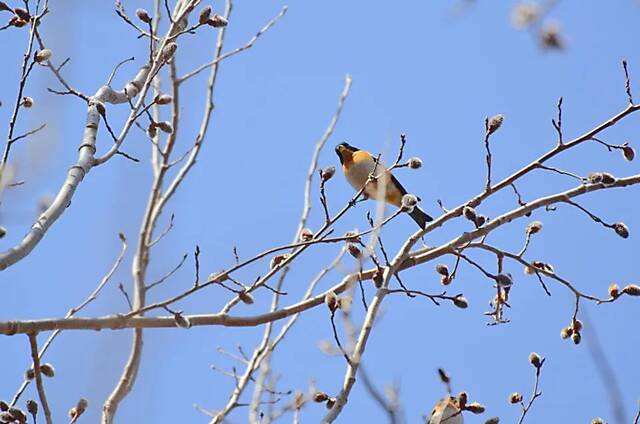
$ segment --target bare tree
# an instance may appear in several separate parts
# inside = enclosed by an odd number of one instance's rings
[[[46,352],[61,332],[111,329],[132,332],[130,355],[116,384],[102,407],[102,424],[115,423],[118,409],[137,382],[139,369],[145,366],[143,344],[146,328],[187,329],[198,326],[259,327],[263,334],[251,353],[220,351],[240,364],[241,369],[219,370],[235,383],[224,404],[213,410],[197,406],[212,423],[223,423],[239,407],[246,407],[249,423],[272,422],[290,413],[298,423],[303,409],[315,403],[326,405],[325,424],[336,421],[346,406],[356,383],[360,382],[391,423],[404,422],[397,386],[383,393],[374,382],[377,376],[361,364],[384,301],[391,294],[466,309],[470,301],[461,293],[449,291],[464,265],[478,271],[495,292],[486,315],[490,325],[508,324],[509,293],[517,289],[512,275],[505,271],[505,263],[512,262],[536,279],[544,293],[551,296],[551,283],[569,292],[574,302],[561,336],[580,344],[584,327],[581,307],[584,303],[605,304],[640,295],[638,284],[611,285],[606,293],[592,292],[555,271],[552,264],[529,256],[528,248],[544,227],[540,220],[520,224],[536,210],[552,210],[560,205],[576,208],[595,223],[627,240],[631,232],[625,223],[603,219],[580,201],[598,191],[623,190],[640,183],[640,174],[616,176],[604,171],[583,175],[552,165],[556,157],[570,157],[579,145],[596,144],[633,162],[636,153],[630,145],[605,142],[606,131],[640,110],[640,104],[634,103],[628,64],[623,62],[621,92],[626,98],[626,106],[576,136],[563,131],[563,98],[558,99],[552,124],[557,136],[549,150],[500,179],[493,169],[492,143],[505,119],[501,114],[486,118],[478,142],[484,144],[486,169],[480,193],[451,208],[439,201],[442,213],[425,227],[410,235],[396,252],[386,248],[383,239],[387,225],[416,208],[417,197],[406,193],[401,207],[385,217],[383,204],[376,204],[376,213],[367,215],[369,229],[336,235],[336,224],[366,198],[364,187],[386,181],[374,169],[364,186],[340,207],[331,198],[330,185],[336,167],[320,167],[320,157],[340,120],[352,86],[352,77],[346,75],[334,115],[313,149],[304,186],[302,211],[289,244],[267,247],[256,243],[261,252],[243,260],[234,247],[235,261],[220,272],[201,262],[198,244],[162,277],[152,281],[147,270],[155,248],[174,227],[173,214],[164,228],[160,221],[174,196],[188,180],[210,130],[218,73],[225,60],[250,48],[285,16],[286,6],[243,45],[225,49],[225,30],[233,21],[231,0],[226,0],[224,11],[217,13],[197,0],[178,0],[172,9],[167,1],[155,0],[152,13],[141,8],[131,14],[118,0],[114,10],[135,36],[148,42],[148,57],[136,60],[138,68],[121,90],[111,87],[117,65],[106,83],[90,95],[77,90],[64,76],[67,60],[59,60],[48,47],[39,27],[57,15],[48,0],[24,1],[24,8],[0,2],[0,12],[12,17],[3,29],[23,30],[26,45],[0,167],[0,190],[20,190],[21,181],[11,179],[12,148],[45,128],[46,122],[19,135],[15,125],[34,100],[24,94],[31,73],[47,68],[61,86],[48,92],[87,104],[84,131],[78,143],[78,157],[51,202],[46,206],[21,241],[0,251],[0,271],[27,259],[48,231],[56,231],[56,222],[70,207],[85,176],[95,167],[108,166],[116,155],[141,165],[144,161],[127,153],[127,142],[138,129],[148,143],[152,176],[146,208],[132,247],[131,286],[118,285],[128,304],[129,312],[82,318],[76,314],[97,299],[127,257],[128,238],[120,233],[122,248],[112,266],[85,300],[60,318],[0,321],[0,334],[7,336],[23,335],[29,347],[31,365],[14,396],[0,404],[0,423],[26,422],[28,412],[34,423],[41,407],[45,422],[61,421],[63,406],[48,403],[45,382],[56,374],[52,365],[44,362]],[[325,309],[334,340],[324,347],[328,354],[344,357],[344,376],[331,376],[343,382],[334,394],[312,384],[306,391],[281,391],[271,361],[274,350],[287,348],[285,337],[304,313],[315,308]],[[462,422],[465,413],[482,414],[486,407],[469,399],[467,392],[452,393],[450,376],[442,369],[439,374],[447,393],[428,419],[430,423]],[[319,265],[302,298],[286,302],[289,271],[304,252],[322,249],[336,256],[329,264]],[[199,129],[192,135],[182,127],[183,85],[202,72],[208,73]],[[200,66],[186,72],[179,70],[180,42],[187,37],[214,30],[218,33],[212,55]],[[559,174],[576,183],[571,189],[540,187],[537,195],[525,200],[517,185],[537,173],[545,175]],[[529,399],[514,391],[508,402],[522,406],[521,424],[542,395],[541,376],[545,359],[533,352],[528,359],[535,370],[534,388]],[[148,293],[170,279],[187,263],[193,263],[193,276],[186,289],[153,303],[148,300]],[[191,314],[180,309],[181,301],[206,294],[212,288],[227,301],[217,313]],[[402,281],[402,271],[421,266],[441,282],[441,290],[434,292],[411,288]],[[387,170],[398,173],[423,166],[418,157],[405,158],[405,150],[411,150],[411,138],[400,134],[396,156]],[[489,240],[493,232],[504,227],[524,232],[521,249],[512,252]],[[444,243],[426,245],[424,237],[460,220],[466,228]],[[258,292],[271,296],[269,308],[246,316],[235,312],[237,305],[252,305]],[[327,289],[317,290],[318,284],[331,272],[349,267],[343,278]],[[547,12],[521,10],[515,18],[528,27]],[[78,403],[69,410],[70,422],[78,422],[89,405],[78,393]],[[29,400],[26,413],[17,405],[33,381],[39,401]],[[489,219],[481,210],[490,199],[500,204],[501,214]],[[114,142],[101,154],[96,143],[99,132],[105,132]],[[313,229],[309,222],[313,206],[320,206],[323,224]],[[111,111],[118,106],[129,109],[124,122],[114,122]],[[559,47],[560,42],[543,29],[542,42],[547,47]],[[257,268],[263,268],[249,284],[240,277],[241,272]],[[475,258],[488,253],[496,262],[490,269]],[[178,139],[191,139],[189,148],[182,153],[176,148]],[[365,317],[359,322],[351,309],[362,308]],[[603,357],[594,334],[593,351]],[[449,257],[455,264],[452,269],[440,261]],[[605,374],[611,374],[610,365],[603,365]],[[320,194],[319,203],[313,200],[316,189]],[[485,422],[498,423],[497,416]],[[366,289],[376,291],[369,297]]]

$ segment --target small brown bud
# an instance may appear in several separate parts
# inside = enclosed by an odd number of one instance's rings
[[[513,9],[512,16],[512,22],[514,26],[518,29],[523,29],[527,27],[537,20],[539,13],[539,9],[537,5],[530,3],[520,3]]]
[[[635,152],[633,148],[627,145],[624,145],[622,149],[623,157],[628,161],[633,161],[635,157]]]
[[[212,12],[212,8],[209,4],[208,6],[204,7],[200,13],[199,18],[199,24],[202,25],[207,24],[207,23],[210,18]]]
[[[30,108],[32,107],[34,103],[33,98],[26,96],[22,98],[21,105],[25,108]]]
[[[626,240],[629,236],[629,230],[627,226],[627,225],[622,222],[618,222],[620,223],[615,223],[613,228],[616,233],[621,237]]]
[[[578,319],[577,319],[572,322],[572,328],[574,332],[580,332],[583,328],[583,323]]]
[[[581,334],[578,332],[574,332],[571,337],[573,342],[577,345],[580,344],[581,340]]]
[[[462,391],[464,392],[460,392],[457,397],[458,403],[459,408],[461,409],[465,408],[468,400],[468,396],[467,392]]]
[[[504,120],[504,116],[501,114],[497,114],[489,119],[487,123],[486,130],[489,135],[494,133],[494,132],[500,128]]]
[[[418,202],[418,198],[415,195],[411,194],[406,194],[402,197],[401,201],[402,209],[408,212],[412,212],[413,210],[416,206]]]
[[[280,254],[273,257],[270,262],[270,268],[273,269],[277,267],[289,258],[289,254]]]
[[[497,274],[494,278],[497,284],[502,287],[509,287],[513,285],[513,280],[511,274],[504,274],[500,273],[502,274]]]
[[[174,320],[177,326],[183,328],[187,329],[191,327],[192,325],[191,321],[180,313],[174,313]]]
[[[481,227],[482,226],[486,223],[487,219],[488,218],[484,215],[478,214],[475,220],[475,224],[477,227]]]
[[[587,178],[588,182],[592,184],[596,184],[601,183],[603,178],[603,174],[599,172],[593,172],[595,173],[591,173]]]
[[[68,414],[71,419],[76,419],[83,414],[88,406],[88,402],[85,398],[81,398],[75,406],[69,410]]]
[[[52,55],[52,51],[49,49],[42,49],[35,53],[34,60],[38,63],[42,63],[50,59]]]
[[[466,405],[465,409],[475,414],[480,414],[485,412],[485,406],[477,402],[471,402],[473,403]]]
[[[17,16],[15,16],[11,18],[8,24],[9,25],[18,28],[24,27],[27,23],[27,21],[22,19]]]
[[[328,409],[334,408],[332,407],[335,405],[336,399],[334,398],[330,398],[326,401],[325,406]]]
[[[160,94],[155,97],[154,102],[159,105],[164,105],[169,104],[173,101],[173,97],[171,95],[165,94]]]
[[[449,270],[446,264],[437,264],[435,268],[436,272],[441,275],[444,276],[448,276],[449,274]]]
[[[453,302],[455,306],[461,309],[465,309],[468,307],[468,303],[467,299],[463,296],[462,295],[458,295],[453,298]]]
[[[106,109],[104,103],[100,102],[101,101],[96,101],[95,104],[96,109],[100,115],[104,117],[106,114]]]
[[[497,417],[493,417],[486,420],[484,424],[499,424],[500,420],[500,418],[496,416]]]
[[[157,129],[156,125],[153,124],[155,123],[151,123],[147,129],[147,134],[150,138],[154,138],[157,134]]]
[[[0,1],[0,11],[11,11],[11,8],[4,2]]]
[[[0,400],[0,411],[7,411],[9,408],[9,406],[7,402],[3,400]]]
[[[35,371],[32,367],[25,372],[25,380],[33,380],[35,377]]]
[[[469,206],[465,206],[463,209],[463,214],[466,219],[470,221],[475,222],[477,217],[475,209]]]
[[[560,33],[560,27],[556,24],[548,24],[541,30],[540,35],[540,43],[543,48],[548,49],[553,49],[562,50],[564,47],[564,42]]]
[[[336,294],[332,291],[329,291],[325,296],[324,301],[330,311],[333,312],[337,309],[338,305],[337,304],[337,298]]]
[[[22,424],[27,422],[27,417],[25,413],[20,409],[15,407],[11,407],[6,411],[12,418],[13,419],[6,422],[12,423],[16,421]]]
[[[157,122],[157,127],[164,132],[169,134],[173,133],[173,127],[171,123],[167,121],[163,121],[158,123]]]
[[[167,61],[171,59],[174,55],[177,49],[177,44],[174,42],[170,42],[165,45],[166,46],[162,49],[161,58],[163,61]]]
[[[55,370],[52,364],[48,363],[46,363],[40,365],[40,372],[47,377],[51,378],[55,376]]]
[[[300,233],[300,237],[299,237],[301,241],[306,242],[312,240],[314,236],[313,232],[308,228],[303,228]]]
[[[215,28],[217,28],[226,27],[228,24],[228,20],[222,16],[218,15],[215,15],[207,21],[207,24]]]
[[[321,171],[321,180],[325,182],[331,179],[335,174],[336,170],[335,166],[331,166],[326,168]]]
[[[343,237],[348,241],[351,242],[359,242],[361,239],[356,231],[347,231],[344,235]]]
[[[571,326],[567,326],[562,329],[560,335],[562,339],[566,339],[570,337],[573,333],[573,330]]]
[[[406,163],[409,168],[412,169],[419,169],[421,168],[423,164],[422,160],[418,157],[413,157],[409,159],[408,159]]]
[[[29,21],[31,17],[29,13],[26,9],[22,8],[16,8],[13,10],[16,16],[25,21]]]
[[[153,21],[152,20],[148,13],[145,9],[140,8],[136,10],[136,16],[143,22],[149,24]]]
[[[632,296],[640,296],[640,286],[634,284],[630,284],[626,286],[623,288],[622,293]]]
[[[27,411],[33,416],[37,415],[38,411],[38,404],[35,400],[31,399],[30,399],[26,401],[26,403]]]
[[[523,396],[521,394],[517,392],[513,392],[509,397],[509,402],[512,404],[516,404],[522,401],[523,400]]]
[[[448,276],[442,275],[440,281],[442,285],[449,285],[453,280],[454,279],[450,276]]]
[[[609,286],[608,290],[609,296],[613,298],[617,298],[620,294],[619,286],[615,283],[613,283]]]
[[[243,290],[244,291],[239,292],[238,295],[239,299],[244,303],[248,305],[250,305],[254,303],[254,299],[252,295],[248,292]]]
[[[604,172],[603,174],[602,172],[602,183],[606,185],[611,185],[615,183],[616,181],[616,179],[612,174]]]
[[[529,356],[529,362],[536,368],[541,368],[543,361],[543,359],[535,352],[531,352]]]
[[[0,412],[0,423],[4,424],[7,423],[11,423],[15,420],[14,419],[8,411],[2,411],[4,412]]]
[[[347,249],[351,256],[352,256],[357,259],[360,259],[362,256],[362,252],[358,246],[354,243],[347,243]]]
[[[440,368],[438,368],[438,374],[441,381],[446,384],[450,383],[450,378],[444,369]]]
[[[314,402],[321,403],[326,401],[330,398],[329,397],[325,392],[316,392],[313,396],[313,398]]]
[[[538,221],[534,221],[528,225],[526,231],[527,235],[532,235],[537,233],[541,231],[543,227],[543,226],[542,222]]]
[[[602,418],[598,417],[596,418],[594,418],[591,422],[591,424],[606,424],[604,420]]]

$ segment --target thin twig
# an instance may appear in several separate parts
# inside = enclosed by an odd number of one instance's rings
[[[44,411],[45,419],[48,424],[52,424],[52,419],[44,387],[40,366],[40,362],[37,344],[37,335],[31,332],[28,336],[30,344],[31,354],[37,389],[40,401]]]

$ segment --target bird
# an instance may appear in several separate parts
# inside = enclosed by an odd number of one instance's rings
[[[455,397],[450,396],[446,396],[439,401],[435,406],[426,424],[464,424],[464,419],[459,406],[458,401]]]
[[[407,194],[406,190],[389,170],[380,162],[367,151],[357,148],[345,142],[337,145],[335,149],[341,163],[343,172],[348,182],[358,191],[367,185],[364,190],[364,195],[368,198],[378,200],[383,200],[388,203],[398,207],[402,207],[402,197]],[[434,219],[416,205],[409,213],[411,217],[420,227],[424,229],[427,223]],[[370,174],[375,171],[377,179],[366,184]],[[385,191],[379,189],[378,182],[382,182]]]

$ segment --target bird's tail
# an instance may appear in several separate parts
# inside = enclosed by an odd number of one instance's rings
[[[415,207],[413,211],[409,214],[414,221],[422,228],[424,229],[425,228],[427,223],[434,220],[433,219],[433,218],[418,207]]]

